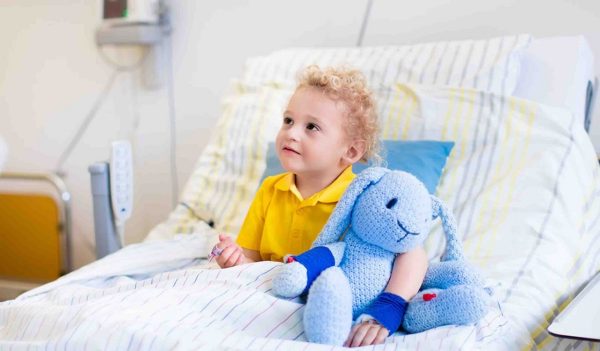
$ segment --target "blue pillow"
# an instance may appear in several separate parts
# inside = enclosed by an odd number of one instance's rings
[[[382,144],[383,148],[382,154],[387,164],[382,165],[393,170],[401,170],[412,174],[424,183],[430,193],[434,194],[440,178],[448,156],[454,146],[454,142],[421,140],[417,141],[383,140]],[[267,154],[267,165],[263,175],[263,179],[268,176],[286,172],[281,166],[276,154],[274,143],[269,143]],[[353,171],[358,174],[370,165],[360,163],[353,164]]]

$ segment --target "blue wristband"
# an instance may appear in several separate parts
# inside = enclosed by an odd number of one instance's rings
[[[407,302],[400,296],[386,292],[382,292],[363,313],[370,315],[389,331],[390,335],[398,330],[402,322],[407,306]]]
[[[324,270],[335,265],[335,260],[333,255],[327,247],[319,246],[309,250],[302,254],[297,256],[292,256],[292,259],[302,264],[307,269],[307,284],[303,294],[307,293],[312,283],[318,276]]]

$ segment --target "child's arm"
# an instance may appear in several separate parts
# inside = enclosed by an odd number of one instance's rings
[[[405,301],[409,301],[419,290],[421,286],[428,267],[428,260],[427,255],[424,249],[420,247],[408,252],[397,256],[395,260],[391,276],[386,287],[385,292],[401,297]],[[356,324],[352,329],[345,345],[350,347],[363,346],[383,343],[386,337],[396,330],[391,331],[375,320],[366,321]]]
[[[404,254],[398,255],[395,260],[393,271],[385,291],[401,296],[408,301],[417,294],[423,282],[428,266],[428,259],[427,254],[422,247],[418,247]]]

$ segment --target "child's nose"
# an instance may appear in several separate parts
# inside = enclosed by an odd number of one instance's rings
[[[300,128],[299,128],[296,126],[291,126],[287,131],[287,138],[290,140],[298,141],[299,140]]]

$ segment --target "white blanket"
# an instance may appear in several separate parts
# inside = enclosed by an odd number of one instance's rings
[[[149,350],[193,349],[294,350],[330,350],[332,347],[307,343],[303,334],[302,321],[303,305],[299,299],[287,300],[274,297],[271,293],[271,281],[279,263],[264,262],[218,270],[214,264],[201,264],[194,257],[204,253],[204,238],[202,234],[182,236],[163,242],[151,242],[133,245],[54,282],[27,293],[15,300],[0,304],[0,349],[19,349],[34,346],[41,349],[57,350],[85,350],[89,349],[120,350],[140,349]],[[498,308],[494,308],[479,324],[461,327],[449,326],[414,335],[397,335],[374,349],[407,350],[436,348],[446,350],[479,348],[488,350],[503,344],[502,337],[514,327],[502,314]]]

